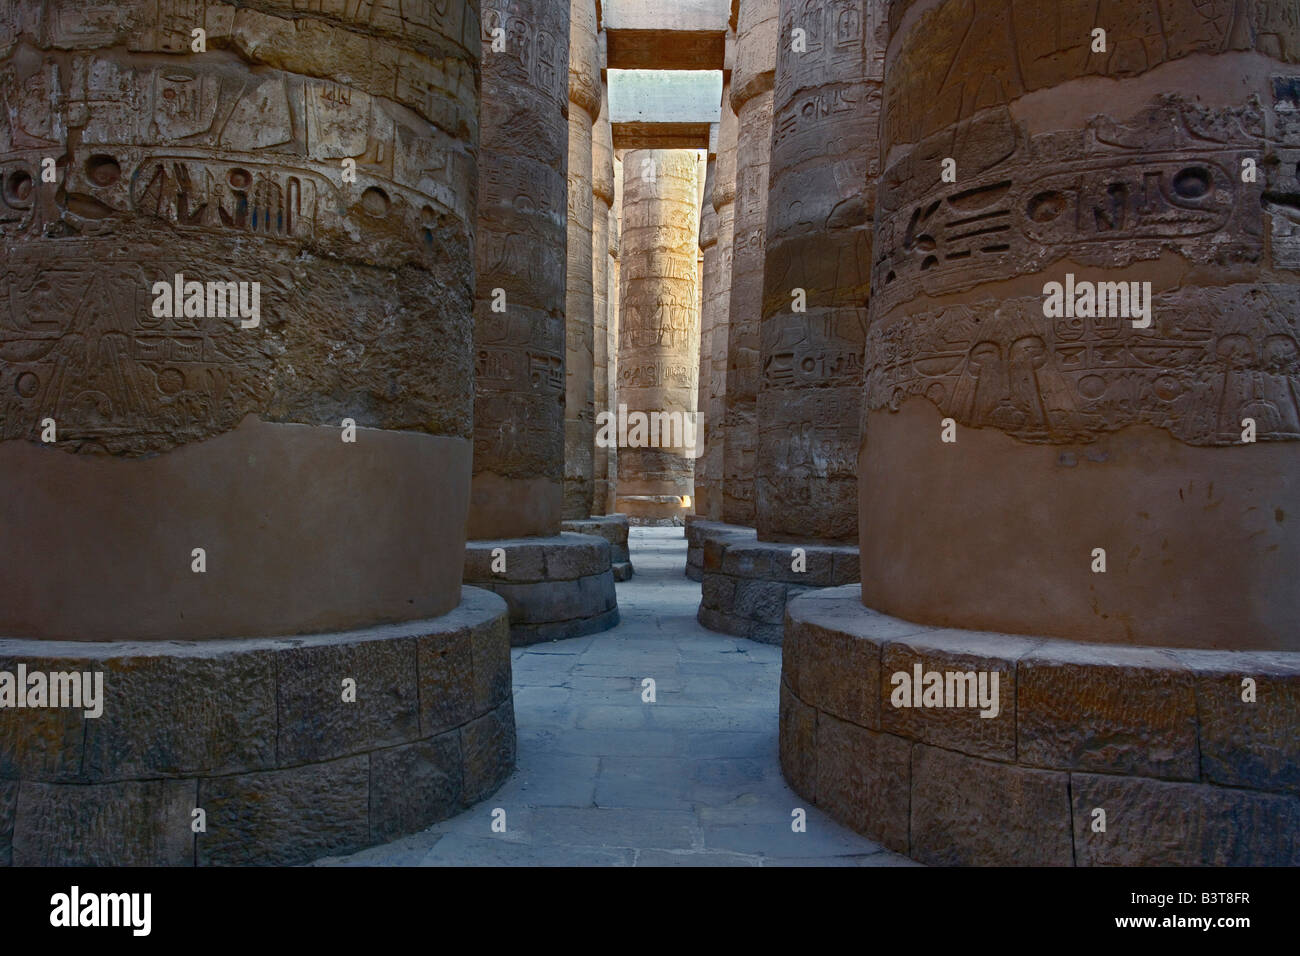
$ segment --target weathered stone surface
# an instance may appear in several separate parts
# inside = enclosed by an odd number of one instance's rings
[[[12,866],[12,841],[19,786],[18,780],[0,780],[0,866]]]
[[[1300,798],[1195,784],[1167,782],[1132,777],[1071,773],[1075,849],[1078,865],[1167,866],[1295,866],[1300,864]],[[1105,810],[1105,832],[1093,831],[1096,809]]]
[[[516,752],[516,734],[513,705],[511,701],[507,701],[496,709],[464,726],[460,731],[464,786],[462,798],[467,805],[488,795],[500,785],[514,768]]]
[[[130,781],[91,785],[46,784],[26,780],[19,784],[12,842],[12,861],[15,866],[54,866],[74,864],[85,866],[188,866],[194,863],[194,835],[191,830],[191,812],[196,806],[196,780]]]
[[[484,713],[511,699],[512,691],[512,671],[510,653],[510,638],[508,620],[503,616],[470,630],[469,637],[471,644],[473,668],[474,713]]]
[[[413,740],[420,735],[416,641],[407,639],[345,641],[288,649],[277,655],[278,713],[277,753],[281,764],[315,762]],[[354,681],[355,702],[344,701],[345,681]]]
[[[272,768],[277,758],[277,656],[274,650],[261,649],[242,653],[228,651],[212,655],[149,654],[86,662],[86,668],[103,671],[105,703],[102,716],[85,721],[84,775],[91,780],[111,780]],[[336,675],[330,673],[333,698],[338,702],[341,688]]]
[[[461,807],[462,765],[459,732],[452,731],[433,738],[372,753],[370,757],[370,842],[379,843],[421,830],[454,814]]]
[[[781,680],[779,695],[780,716],[779,751],[782,773],[796,793],[809,800],[817,801],[817,750],[816,746],[817,712],[794,695],[785,680]]]
[[[61,708],[19,708],[6,706],[0,709],[0,778],[16,778],[53,781],[71,781],[80,779],[84,758],[85,722],[83,709]],[[32,642],[0,641],[0,670],[13,675],[16,685],[19,664],[25,664],[29,672],[74,671],[82,672],[97,669],[97,663],[89,665],[85,659],[73,656],[35,657],[41,646]],[[112,693],[111,686],[105,685],[105,696]]]
[[[1166,653],[1142,648],[1121,648],[1053,641],[1019,659],[1016,716],[1019,758],[1023,763],[1060,769],[1131,773],[1187,780],[1198,779],[1196,701],[1191,675]]]
[[[937,630],[891,640],[883,648],[880,666],[881,727],[885,730],[913,740],[973,755],[1013,762],[1017,760],[1017,662],[1042,641],[1002,635],[990,636],[970,632]],[[985,709],[969,696],[970,682],[960,677],[953,680],[953,704],[960,704],[958,689],[965,699],[964,706],[947,706],[947,674],[984,676],[997,711],[990,716],[981,716]],[[921,690],[915,680],[915,666],[920,663],[922,674],[933,671],[944,675],[944,707],[922,707]],[[898,673],[906,676],[911,693],[911,706],[894,706],[892,697],[899,684],[893,680]],[[992,696],[992,673],[998,674],[997,695]],[[1064,769],[1064,765],[1047,763],[1048,766]]]
[[[485,709],[480,706],[476,671],[474,665],[474,631],[459,630],[449,633],[424,636],[416,640],[419,702],[419,728],[421,736],[432,736],[462,725]]]
[[[767,200],[760,355],[761,373],[757,402],[756,519],[759,536],[766,540],[855,540],[857,536],[857,458],[863,347],[870,282],[872,212],[878,169],[877,137],[885,42],[884,5],[860,0],[831,6],[781,0],[779,53],[775,71],[769,196]],[[794,53],[793,30],[803,30],[807,48]]]
[[[1200,773],[1204,779],[1222,784],[1270,790],[1300,791],[1300,661],[1295,655],[1252,653],[1223,654],[1210,652],[1174,651],[1171,656],[1191,671],[1195,686],[1199,735]],[[1242,682],[1248,678],[1254,682],[1254,702],[1242,700],[1247,691]]]
[[[853,607],[860,606],[855,587],[835,589],[841,593],[831,598],[828,592],[808,592],[788,604],[782,656],[783,678],[800,699],[819,710],[869,729],[880,730],[882,705],[879,690],[882,680],[881,656],[884,639],[870,636],[871,620]],[[857,633],[840,627],[845,620],[859,625]],[[811,597],[819,593],[826,599],[810,605]]]
[[[474,477],[468,533],[471,538],[556,534],[561,515],[564,453],[564,400],[567,216],[569,6],[544,0],[482,0],[482,107],[475,313],[475,422]],[[506,31],[505,50],[492,51],[493,30]]]
[[[822,713],[817,716],[816,741],[816,803],[839,820],[880,842],[888,848],[906,852],[909,844],[909,799],[911,787],[910,741],[887,734],[875,732]]]
[[[191,17],[165,18],[150,0],[125,0],[107,13],[60,7],[6,7],[3,51],[15,98],[0,124],[0,158],[7,186],[0,213],[9,302],[0,319],[0,524],[12,538],[40,544],[0,556],[9,599],[0,603],[0,634],[48,639],[162,640],[281,634],[434,616],[454,607],[463,532],[471,435],[471,327],[478,107],[475,3],[453,0],[440,11],[375,24],[355,13],[304,18],[283,3],[262,11],[213,1],[203,11],[209,53],[189,52]],[[180,277],[202,283],[258,283],[258,323],[220,307],[213,287],[198,314],[167,315],[153,286]],[[56,183],[36,189],[45,156],[60,156]],[[44,418],[57,422],[56,456],[40,440]],[[191,549],[207,550],[207,574],[190,572]],[[338,441],[345,418],[361,427],[356,444]],[[341,159],[356,160],[356,183],[340,181]]]
[[[935,624],[1121,644],[1247,649],[1300,649],[1294,622],[1300,614],[1300,540],[1287,525],[1300,506],[1300,490],[1289,479],[1300,455],[1300,409],[1293,394],[1299,377],[1294,212],[1270,198],[1293,191],[1300,136],[1289,77],[1300,46],[1300,22],[1269,2],[1239,4],[1231,16],[1209,17],[1194,4],[1172,4],[1108,25],[1107,53],[1092,53],[1085,27],[1055,0],[987,4],[944,0],[915,6],[895,21],[886,60],[869,329],[865,345],[864,434],[859,473],[864,602],[888,613]],[[1112,283],[1093,304],[1057,311],[1048,294],[1075,283]],[[1127,309],[1116,283],[1134,283],[1151,311]],[[1241,170],[1264,150],[1280,158],[1251,181]],[[955,445],[937,439],[944,417],[957,424]],[[1090,571],[1095,547],[1108,553],[1106,574]],[[1243,443],[1243,419],[1255,421],[1259,442]],[[940,176],[947,159],[955,163],[955,181]]]
[[[595,0],[570,0],[568,115],[568,233],[565,318],[566,328],[565,389],[564,518],[585,518],[593,513],[593,460],[595,435],[593,237],[593,122],[601,107],[601,86],[597,45]]]
[[[327,854],[349,852],[364,847],[369,841],[369,802],[370,756],[363,754],[337,760],[272,771],[203,779],[200,784],[197,804],[206,810],[207,832],[195,836],[199,865],[296,865]],[[184,830],[190,837],[187,810]]]
[[[912,751],[911,830],[910,856],[923,863],[941,865],[994,865],[1067,866],[1072,864],[1071,817],[1067,773],[1027,769],[962,755],[916,743]]]
[[[635,150],[625,155],[624,208],[620,253],[621,304],[618,402],[628,407],[627,439],[619,453],[618,510],[632,519],[682,521],[686,499],[693,494],[693,459],[699,440],[686,425],[693,424],[699,341],[697,253],[698,248],[697,161],[694,152],[682,150]],[[631,418],[635,412],[647,418],[639,438]]]

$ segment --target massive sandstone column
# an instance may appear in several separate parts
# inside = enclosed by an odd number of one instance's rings
[[[566,3],[552,0],[485,0],[483,7],[482,130],[479,165],[478,279],[475,306],[475,365],[476,377],[474,473],[468,531],[470,538],[489,539],[559,534],[563,500],[566,247],[568,226],[566,194],[569,12]],[[493,30],[505,30],[505,50],[493,50]]]
[[[0,864],[167,865],[303,862],[421,829],[492,792],[513,763],[514,733],[504,609],[498,598],[460,584],[471,477],[479,44],[478,3],[453,1],[388,11],[300,13],[285,0],[247,4],[5,3],[0,10],[0,534],[0,672],[71,671],[102,682],[97,704],[15,709],[11,686],[0,716]],[[208,829],[195,835],[190,815],[201,806]],[[207,52],[191,52],[195,28],[205,30]]]
[[[654,438],[646,427],[641,432],[641,447],[632,447],[638,440],[632,413],[674,415],[683,425],[694,410],[693,398],[698,358],[697,274],[698,226],[697,153],[689,150],[632,150],[625,155],[624,213],[620,268],[622,281],[618,399],[628,410],[627,440],[619,451],[618,510],[647,523],[683,523],[685,511],[683,498],[692,494],[692,460],[683,444],[691,438],[683,430],[670,434],[661,428],[658,447],[647,447]]]
[[[612,403],[611,377],[617,350],[615,337],[611,351],[611,324],[616,335],[617,321],[609,315],[611,272],[611,227],[617,228],[612,206],[615,200],[615,166],[607,94],[602,84],[601,114],[595,122],[592,159],[593,207],[592,253],[594,292],[593,378],[594,408],[597,414],[610,410]],[[632,572],[628,548],[629,521],[626,515],[613,514],[613,486],[616,482],[615,444],[603,442],[592,447],[594,480],[591,517],[565,519],[562,526],[565,530],[602,537],[609,541],[612,579],[619,581],[630,579]]]
[[[780,758],[791,786],[840,819],[925,863],[1073,865],[1297,865],[1296,701],[1300,699],[1300,537],[1295,530],[1300,460],[1300,222],[1295,201],[1300,150],[1300,28],[1292,2],[1063,4],[1055,0],[918,0],[892,4],[881,136],[860,471],[861,584],[790,601],[783,661]],[[979,674],[981,706],[926,688],[921,708],[911,674]]]
[[[883,176],[878,210],[861,481],[862,598],[871,607],[912,619],[984,629],[1150,644],[1298,648],[1300,536],[1290,531],[1300,491],[1288,477],[1300,456],[1296,271],[1300,260],[1294,207],[1297,92],[1281,75],[1300,55],[1300,26],[1281,3],[1243,2],[1221,17],[1193,5],[1139,5],[1152,13],[1077,20],[1048,0],[987,9],[961,2],[917,3],[896,18],[882,129]],[[1151,283],[1150,328],[1116,315],[1045,315],[1045,283],[1068,281]],[[958,424],[955,446],[937,440],[943,416]],[[1107,53],[1091,52],[1093,27],[1106,29]],[[939,180],[943,159],[955,159],[956,183]],[[1244,418],[1254,420],[1258,442],[1242,444]],[[1091,571],[1097,547],[1106,551],[1106,573]]]
[[[706,409],[706,434],[712,433],[706,444],[707,469],[715,482],[716,492],[711,499],[707,517],[714,521],[722,521],[725,495],[725,466],[727,363],[730,321],[730,297],[734,259],[734,223],[736,184],[736,154],[738,133],[736,116],[730,105],[730,86],[725,85],[722,94],[717,157],[711,201],[716,217],[716,246],[718,253],[716,281],[706,289],[704,306],[712,316],[710,348],[709,399]]]
[[[592,169],[593,203],[592,220],[593,224],[592,249],[594,302],[593,347],[594,409],[598,413],[610,410],[608,381],[609,365],[609,310],[610,214],[614,198],[614,176],[612,130],[609,113],[607,88],[602,84],[601,112],[594,129]],[[594,447],[592,514],[606,514],[610,490],[609,449],[605,447]]]
[[[621,316],[621,278],[620,265],[622,240],[623,164],[622,160],[616,152],[613,157],[613,176],[614,198],[609,217],[610,259],[608,281],[607,360],[607,400],[610,409],[616,412],[619,401],[618,390],[618,369],[619,335]],[[618,510],[616,505],[618,476],[618,446],[616,442],[608,447],[609,462],[608,471],[609,484],[607,512],[614,513]]]
[[[710,378],[712,365],[712,347],[711,340],[714,318],[713,310],[709,309],[710,299],[716,292],[719,258],[717,243],[717,216],[712,204],[712,194],[716,171],[716,150],[717,128],[715,123],[711,132],[700,216],[699,246],[700,250],[700,337],[696,408],[701,414],[702,428],[700,434],[703,453],[694,463],[694,513],[701,519],[706,519],[710,512],[712,499],[717,492],[717,484],[709,468],[710,463],[709,454],[712,430],[707,420]]]
[[[594,384],[593,377],[594,348],[593,341],[594,301],[592,250],[593,193],[592,189],[593,123],[601,108],[601,83],[599,74],[595,0],[572,0],[569,55],[569,102],[568,235],[566,307],[567,346],[566,369],[564,516],[575,520],[591,516],[593,505]]]
[[[707,548],[716,554],[699,573],[703,582],[699,620],[711,628],[764,641],[781,642],[786,601],[804,589],[845,584],[858,579],[856,463],[862,379],[862,353],[869,288],[871,215],[878,172],[876,157],[885,26],[883,4],[852,0],[827,5],[781,0],[766,218],[761,335],[761,384],[757,401],[756,538],[728,525],[698,530],[702,564]],[[799,544],[801,558],[795,557],[790,544]]]
[[[884,5],[866,0],[811,6],[799,0],[780,0],[780,49],[775,78],[770,184],[767,207],[756,489],[757,532],[761,540],[853,541],[857,536],[857,457],[863,346],[869,288],[871,216],[878,173],[876,127],[878,122],[884,48]]]
[[[723,518],[728,523],[752,527],[755,521],[754,482],[757,439],[756,407],[759,378],[759,330],[762,311],[765,231],[772,115],[772,96],[777,40],[777,0],[740,0],[735,62],[730,91],[731,104],[738,121],[733,267],[729,306],[728,359],[724,461]]]
[[[479,254],[475,503],[464,567],[464,580],[502,595],[508,606],[512,643],[518,645],[590,633],[618,622],[608,543],[560,520],[565,513],[566,420],[566,364],[569,387],[584,376],[588,397],[592,386],[590,350],[581,358],[581,342],[591,343],[590,114],[572,102],[572,70],[567,70],[570,31],[569,7],[561,0],[488,0],[483,13],[483,134],[480,185],[483,209]],[[574,265],[574,241],[579,243],[577,260],[588,268],[588,285],[565,285]],[[585,287],[585,320],[566,324],[566,309]],[[585,233],[572,217],[574,202],[586,209]],[[590,479],[591,456],[588,438],[584,474]],[[573,154],[575,129],[586,145]],[[579,355],[572,351],[574,331],[579,333]],[[566,161],[587,165],[566,171]]]

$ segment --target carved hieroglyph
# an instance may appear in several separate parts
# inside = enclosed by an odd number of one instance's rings
[[[69,637],[176,637],[281,631],[443,613],[458,601],[458,537],[463,527],[472,411],[472,325],[479,32],[476,3],[334,5],[308,10],[284,0],[247,6],[170,0],[11,0],[0,7],[0,438],[4,537],[34,543],[0,561],[0,633]],[[291,523],[278,495],[314,491],[323,515],[343,500],[333,482],[350,467],[338,429],[345,418],[393,454],[394,488],[367,532],[360,512],[382,488],[354,487],[333,531]],[[177,314],[160,307],[153,286],[176,278],[227,291],[259,282],[260,320],[249,328],[197,293]],[[440,515],[419,503],[383,558],[380,537],[389,505],[404,505],[412,476],[449,489]],[[194,527],[211,520],[210,502],[219,502],[206,577],[189,569]],[[412,540],[447,522],[454,528],[405,569],[391,566]],[[110,486],[129,498],[147,487],[155,497],[140,507],[106,499]],[[428,468],[424,440],[447,443],[440,463]],[[331,583],[353,562],[370,564],[341,588]],[[206,30],[206,52],[190,51],[195,28]],[[55,422],[57,442],[41,442],[45,419]],[[355,182],[344,179],[344,159],[355,163]],[[313,468],[342,456],[328,476]]]
[[[538,0],[484,0],[482,15],[482,123],[479,166],[478,273],[475,309],[475,367],[476,379],[474,477],[469,524],[470,538],[495,538],[558,534],[561,514],[564,449],[565,288],[567,227],[566,189],[569,10],[567,4]],[[494,37],[505,44],[503,50],[493,50]]]
[[[864,601],[902,616],[972,627],[1166,644],[1293,647],[1300,594],[1293,571],[1300,547],[1291,526],[1300,498],[1283,475],[1294,469],[1300,434],[1300,202],[1300,18],[1293,3],[1239,0],[1200,3],[1144,2],[1113,9],[1036,0],[984,3],[922,0],[893,10],[882,139],[866,370],[861,488]],[[1045,310],[1045,284],[1150,283],[1151,319],[1117,313],[1118,285],[1108,285],[1104,306],[1057,317]],[[953,445],[938,441],[940,417],[960,425]],[[954,161],[956,182],[940,179],[945,159]],[[1106,572],[1094,572],[1096,547],[1108,556]],[[1105,51],[1094,50],[1097,28],[1105,30]]]
[[[601,112],[595,123],[593,134],[592,178],[593,190],[593,226],[592,249],[594,301],[593,306],[593,360],[594,408],[597,413],[610,409],[608,380],[609,366],[609,323],[610,215],[614,197],[614,175],[612,129],[609,113],[607,90],[602,83]],[[593,488],[592,515],[602,515],[606,513],[610,490],[609,451],[608,447],[594,447],[593,452]]]
[[[721,521],[723,517],[725,470],[727,365],[730,315],[730,293],[733,267],[734,209],[736,172],[737,121],[730,105],[729,85],[724,84],[718,128],[718,146],[712,190],[708,200],[715,214],[716,258],[711,274],[706,265],[702,311],[710,315],[710,335],[707,404],[701,403],[705,427],[704,460],[713,488],[707,503],[707,511],[696,511],[712,520]]]
[[[771,141],[774,73],[777,46],[778,0],[740,0],[735,63],[730,90],[731,104],[738,122],[732,276],[729,309],[724,461],[723,519],[728,523],[751,526],[755,523],[754,479],[757,443],[757,401],[760,367],[760,327],[762,314],[765,235]]]
[[[770,188],[767,210],[756,489],[756,522],[760,539],[814,538],[849,541],[857,537],[857,456],[867,298],[870,291],[870,228],[878,170],[876,132],[880,111],[885,35],[884,4],[862,0],[825,5],[783,0],[780,5],[780,43],[775,79]]]
[[[633,412],[685,415],[694,412],[693,398],[698,367],[697,254],[698,250],[697,155],[691,150],[632,150],[624,156],[624,210],[620,260],[622,286],[618,401]],[[680,503],[664,502],[658,512],[647,501],[635,505],[630,498],[691,496],[693,463],[682,447],[630,447],[635,436],[629,427],[628,442],[619,450],[619,511],[633,510],[637,516],[656,518],[685,517]]]
[[[570,5],[569,102],[568,233],[566,292],[566,326],[567,330],[564,480],[564,518],[577,519],[591,516],[593,504],[593,456],[595,408],[593,323],[594,319],[592,147],[593,123],[602,106],[594,0],[572,0]]]

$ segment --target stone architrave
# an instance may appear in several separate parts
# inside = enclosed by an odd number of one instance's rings
[[[765,235],[778,16],[778,0],[740,0],[735,60],[730,89],[730,102],[738,120],[732,276],[729,309],[724,462],[723,521],[734,525],[755,526],[754,480],[757,442],[757,398],[759,379],[759,336],[762,311]]]
[[[595,123],[593,134],[592,177],[593,201],[592,220],[593,224],[592,249],[594,302],[593,309],[593,361],[594,407],[597,414],[611,410],[608,380],[609,368],[609,321],[610,215],[614,199],[614,175],[612,129],[609,112],[607,88],[602,84],[601,112]],[[595,446],[593,450],[593,486],[592,515],[606,514],[610,493],[609,447]]]
[[[472,540],[559,534],[563,497],[567,203],[566,199],[569,7],[543,0],[484,0],[482,15],[485,32],[482,56],[482,120],[479,169],[478,279],[475,306],[475,450],[468,535]],[[504,50],[493,49],[494,30],[504,30]]]
[[[627,408],[626,438],[620,436],[618,510],[636,522],[681,524],[685,518],[687,497],[692,493],[694,404],[693,399],[698,360],[697,263],[698,241],[698,162],[695,150],[631,150],[625,155],[624,216],[621,248],[622,314],[620,326],[619,403]],[[634,414],[646,416],[639,431]]]
[[[884,46],[884,4],[855,0],[831,5],[809,5],[800,0],[780,0],[780,49],[775,76],[770,182],[767,207],[756,480],[756,526],[760,540],[853,541],[857,536],[857,457],[866,309],[870,286],[871,217],[878,174],[876,132],[880,109]]]
[[[880,143],[883,168],[876,212],[860,482],[863,602],[885,613],[926,623],[1107,642],[1227,648],[1300,649],[1300,536],[1293,528],[1300,502],[1300,348],[1300,226],[1291,200],[1300,153],[1300,88],[1293,79],[1300,56],[1300,24],[1288,2],[1242,2],[1218,17],[1196,4],[1137,3],[1081,18],[1054,0],[996,3],[929,0],[892,19]]]
[[[593,323],[594,319],[592,145],[594,119],[601,111],[601,88],[595,0],[570,0],[571,17],[569,46],[568,233],[566,289],[566,371],[564,479],[564,518],[581,520],[593,514],[593,461],[595,408]]]

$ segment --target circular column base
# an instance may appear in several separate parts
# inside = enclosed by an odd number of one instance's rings
[[[618,495],[615,500],[619,513],[627,515],[631,525],[643,527],[667,527],[684,525],[690,506],[682,496],[674,495]]]
[[[1300,653],[1217,651],[1107,645],[923,626],[880,614],[861,605],[858,585],[806,593],[788,604],[781,687],[780,754],[783,773],[794,790],[845,824],[923,863],[943,865],[1300,865],[1300,741],[1294,732],[1300,707]],[[963,696],[974,686],[975,707]]]
[[[628,516],[623,514],[608,514],[584,519],[562,521],[561,528],[565,531],[602,537],[609,541],[611,550],[611,567],[615,582],[629,581],[634,572],[630,559],[628,540],[630,522]]]
[[[460,606],[441,617],[345,632],[242,640],[92,643],[0,639],[0,672],[88,674],[87,688],[102,680],[102,693],[78,707],[0,708],[0,863],[19,865],[292,865],[389,841],[452,816],[496,790],[515,766],[515,732],[506,610],[503,600],[477,588],[462,588]]]
[[[855,546],[799,542],[784,543],[756,541],[753,529],[708,522],[703,528],[694,523],[687,533],[698,540],[702,595],[696,619],[708,629],[777,645],[782,643],[787,602],[803,592],[858,581],[859,553]]]
[[[619,621],[609,541],[603,537],[565,532],[557,536],[467,541],[464,582],[493,591],[505,600],[509,613],[511,646],[518,646],[597,633],[614,627]]]

